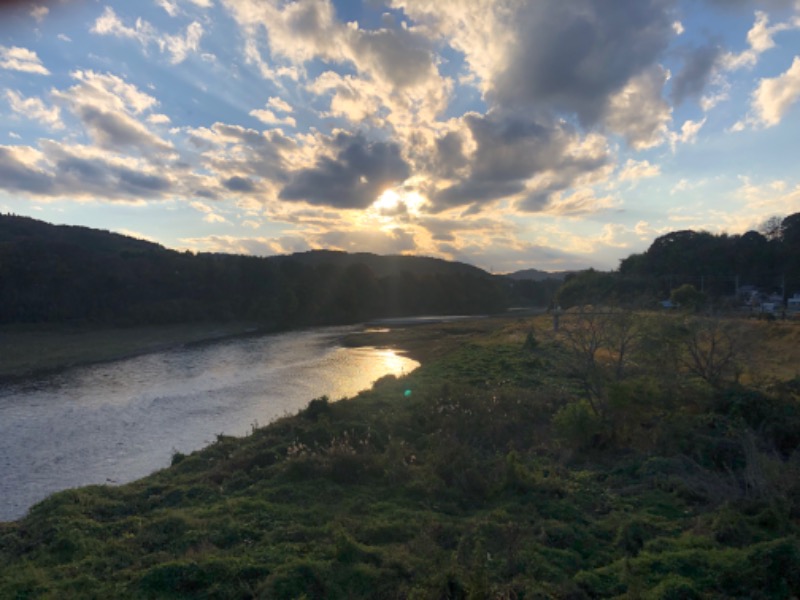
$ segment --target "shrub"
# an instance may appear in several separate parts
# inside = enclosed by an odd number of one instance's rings
[[[569,447],[580,450],[586,449],[593,446],[602,430],[602,425],[599,418],[594,412],[588,402],[584,400],[570,403],[560,409],[553,417],[552,422],[555,428],[557,436],[565,442]]]

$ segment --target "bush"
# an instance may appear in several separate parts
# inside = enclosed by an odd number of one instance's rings
[[[594,446],[602,429],[602,423],[587,401],[582,400],[568,404],[557,411],[552,420],[557,436],[565,442],[569,447],[580,450],[586,449]]]

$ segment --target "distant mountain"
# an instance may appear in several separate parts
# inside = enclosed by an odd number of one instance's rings
[[[573,271],[547,272],[532,268],[506,274],[505,276],[517,281],[526,280],[538,281],[551,280],[565,280],[563,279]]]
[[[0,323],[29,322],[82,322],[130,325],[205,320],[253,320],[273,328],[356,322],[373,318],[430,314],[474,314],[501,311],[511,303],[512,287],[505,278],[494,276],[473,266],[426,257],[377,255],[320,250],[266,258],[222,254],[178,252],[153,243],[110,232],[81,227],[54,225],[25,217],[0,214]]]
[[[315,266],[325,264],[335,265],[342,268],[346,268],[356,264],[362,264],[370,268],[375,276],[380,277],[396,275],[407,269],[418,275],[433,275],[447,273],[459,273],[484,278],[495,278],[495,276],[477,267],[464,263],[448,261],[432,257],[401,255],[379,255],[371,253],[350,253],[332,250],[312,250],[293,254],[268,257],[267,260],[279,263],[295,261],[306,265]]]

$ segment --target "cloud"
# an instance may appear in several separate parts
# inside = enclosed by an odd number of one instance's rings
[[[114,75],[108,74],[100,74],[90,71],[75,71],[70,75],[79,83],[65,91],[54,90],[51,95],[66,106],[80,119],[92,140],[102,148],[120,150],[138,149],[143,155],[166,153],[172,151],[172,144],[162,139],[150,131],[137,119],[137,115],[155,106],[157,102],[154,98],[140,91],[133,85]]]
[[[234,176],[224,181],[223,184],[226,189],[236,192],[249,193],[255,191],[255,186],[251,180],[244,177]]]
[[[296,236],[283,236],[276,238],[254,237],[239,237],[223,235],[214,235],[205,237],[186,238],[179,240],[190,249],[196,252],[217,252],[261,256],[267,256],[305,251],[312,249],[304,239]]]
[[[634,77],[618,92],[609,97],[604,112],[604,124],[612,132],[624,137],[630,147],[636,150],[641,150],[660,145],[666,138],[672,116],[672,109],[662,96],[662,91],[668,75],[666,71],[659,66],[654,66]]]
[[[592,0],[574,0],[567,2],[556,0],[545,0],[527,4],[507,17],[506,23],[510,29],[506,39],[514,40],[492,80],[490,96],[504,106],[515,107],[546,106],[555,111],[574,113],[586,125],[597,123],[603,118],[603,107],[608,99],[621,90],[634,78],[650,69],[666,48],[674,33],[670,8],[673,3],[666,0],[621,0],[611,3],[598,3]]]
[[[784,180],[774,180],[759,184],[746,177],[741,177],[741,186],[736,195],[744,201],[746,213],[751,217],[751,221],[760,222],[773,215],[778,214],[788,215],[800,211],[800,183],[791,184]]]
[[[280,191],[280,198],[287,200],[303,200],[311,204],[326,205],[339,208],[366,208],[376,200],[382,191],[407,179],[410,174],[410,167],[401,155],[399,145],[389,142],[370,142],[361,134],[353,135],[339,131],[329,142],[329,149],[334,156],[320,156],[313,167],[305,168],[293,172],[287,185]]]
[[[46,17],[50,13],[48,6],[39,5],[35,5],[30,9],[30,14],[37,23],[42,23]]]
[[[289,103],[282,99],[278,97],[270,97],[268,100],[267,105],[275,110],[282,112],[290,113],[293,111],[293,107]]]
[[[769,15],[762,11],[756,11],[754,24],[747,34],[748,48],[738,54],[726,53],[721,56],[721,65],[727,70],[735,70],[754,67],[757,63],[761,54],[775,47],[775,43],[773,38],[775,34],[783,31],[800,28],[800,19],[795,18],[791,21],[769,26]]]
[[[250,116],[253,116],[263,123],[269,125],[287,125],[291,127],[296,127],[296,121],[292,116],[278,117],[272,110],[266,109],[254,109],[249,112]]]
[[[158,125],[159,124],[167,124],[171,123],[170,117],[164,114],[155,113],[148,115],[147,120],[149,123]]]
[[[400,254],[418,249],[412,233],[401,228],[397,227],[388,230],[335,230],[327,231],[314,238],[322,247],[352,252],[357,251],[367,251],[382,254]]]
[[[769,127],[778,125],[790,109],[800,97],[800,56],[796,56],[788,70],[775,78],[765,78],[761,80],[752,97],[752,107],[757,123]]]
[[[293,168],[292,157],[303,151],[298,142],[288,137],[279,129],[269,130],[263,132],[235,125],[216,123],[209,128],[192,128],[186,129],[189,145],[197,149],[200,153],[202,168],[211,173],[221,182],[227,181],[236,188],[238,183],[239,191],[245,191],[239,179],[247,177],[255,190],[257,180],[259,183],[258,192],[266,198],[271,198],[277,195],[277,188],[287,182],[288,178],[287,172]],[[223,182],[221,190],[230,189],[225,187]],[[307,161],[300,161],[304,166]]]
[[[705,124],[708,118],[704,118],[699,121],[686,120],[681,127],[680,133],[670,131],[669,138],[672,149],[674,152],[678,143],[693,144],[696,140],[699,132]]]
[[[9,47],[0,45],[0,69],[13,70],[27,73],[43,75],[49,75],[50,71],[44,67],[36,52],[25,48],[13,46]]]
[[[15,192],[26,192],[36,195],[49,195],[53,188],[52,178],[40,168],[39,164],[42,159],[41,153],[30,147],[18,146],[0,146],[0,187],[5,190]]]
[[[43,140],[40,150],[25,146],[0,146],[0,188],[9,191],[22,192],[39,199],[69,198],[74,200],[89,201],[105,200],[140,203],[147,199],[163,199],[173,188],[173,181],[154,168],[134,159],[116,157],[103,153],[95,148],[84,146],[67,146],[53,141]]]
[[[193,201],[189,203],[192,208],[204,214],[203,220],[208,223],[228,223],[228,220],[223,216],[219,214],[213,209],[204,203],[196,201]]]
[[[170,64],[178,64],[184,61],[190,53],[197,52],[204,32],[202,25],[196,21],[189,24],[183,34],[165,34],[158,31],[148,22],[140,18],[131,26],[125,25],[112,8],[106,5],[103,13],[95,22],[90,31],[95,34],[112,36],[125,39],[131,39],[138,42],[145,48],[153,45],[157,46],[162,53],[167,52],[170,56]],[[168,7],[178,9],[173,3],[166,3]]]
[[[6,97],[13,112],[32,120],[37,121],[46,126],[53,129],[63,129],[64,125],[61,121],[60,109],[56,106],[47,107],[41,99],[36,97],[25,98],[19,93],[10,89],[6,91]]]
[[[688,98],[696,98],[701,97],[706,87],[718,68],[722,51],[719,46],[708,44],[691,50],[685,53],[683,67],[671,81],[671,97],[674,104],[680,104]]]
[[[646,160],[638,161],[629,158],[619,174],[619,181],[635,181],[640,179],[656,177],[661,173],[659,165],[655,165]]]
[[[526,211],[541,211],[547,204],[551,194],[582,182],[584,178],[599,174],[610,161],[609,152],[604,140],[598,135],[582,137],[565,124],[542,124],[525,117],[492,113],[485,115],[471,113],[462,118],[472,151],[464,152],[465,143],[450,133],[437,144],[438,163],[448,165],[459,174],[456,181],[435,191],[432,197],[436,211],[456,206],[478,205],[509,197],[525,197],[516,207]]]
[[[329,0],[302,0],[290,3],[263,2],[259,0],[224,0],[224,4],[245,33],[245,59],[259,67],[266,78],[275,79],[283,75],[306,77],[305,66],[315,60],[327,68],[323,73],[307,84],[306,89],[316,94],[330,96],[330,116],[345,118],[362,126],[361,121],[368,118],[380,127],[388,124],[398,136],[410,135],[412,131],[431,127],[436,116],[445,110],[452,82],[438,73],[432,41],[416,28],[405,27],[386,19],[384,27],[366,30],[354,22],[346,24],[337,19],[335,8]],[[261,55],[265,43],[269,50],[269,62]],[[341,74],[341,65],[352,72]]]

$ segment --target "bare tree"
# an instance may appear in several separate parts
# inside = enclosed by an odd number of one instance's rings
[[[738,379],[738,370],[737,359],[740,352],[739,341],[732,331],[729,325],[718,318],[692,319],[687,324],[688,331],[684,341],[684,345],[686,352],[683,363],[688,370],[706,381],[717,389],[728,374]]]

